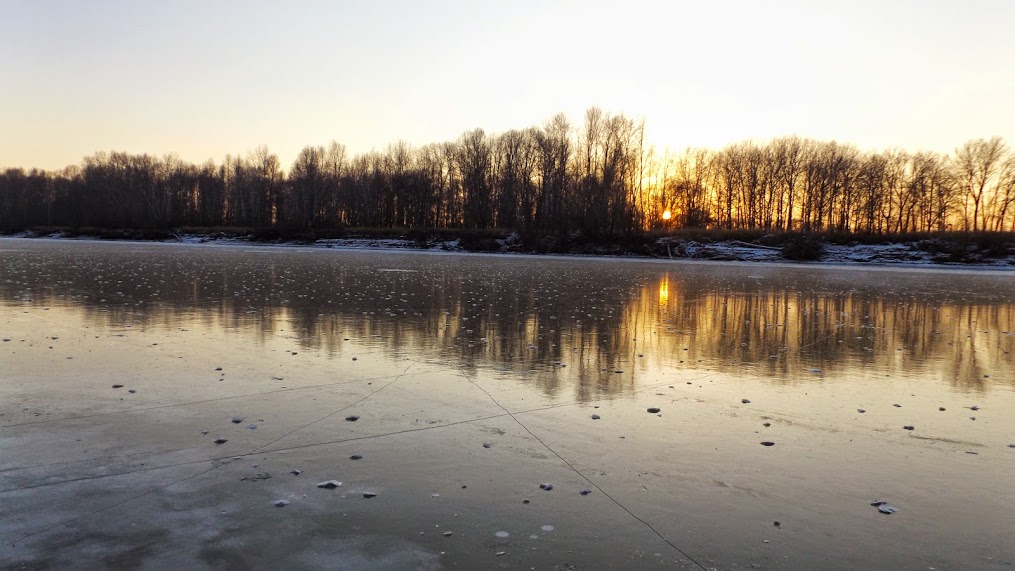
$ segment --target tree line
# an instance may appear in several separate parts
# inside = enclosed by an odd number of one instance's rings
[[[351,156],[342,144],[304,147],[286,173],[277,156],[262,145],[248,153],[198,165],[176,157],[101,151],[59,171],[12,168],[0,172],[0,230],[12,231],[31,227],[126,228],[234,227],[304,231],[353,227],[507,229],[530,233],[582,232],[591,235],[612,235],[662,228],[701,228],[815,232],[828,231],[891,235],[910,232],[1015,230],[1015,155],[1001,138],[970,140],[949,155],[898,150],[862,151],[851,145],[791,136],[760,143],[745,141],[721,149],[689,148],[682,152],[660,152],[645,143],[645,123],[590,107],[578,127],[560,113],[539,126],[497,134],[471,129],[453,141],[414,147],[401,141],[381,150]]]

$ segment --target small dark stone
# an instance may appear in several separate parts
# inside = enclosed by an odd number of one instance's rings
[[[221,371],[224,369],[221,367],[217,367],[216,366],[215,371]]]
[[[214,441],[215,444],[223,444],[227,442],[228,441],[227,439],[219,438]]]
[[[244,419],[245,418],[239,417],[233,417],[231,421],[232,423],[237,424],[242,423]]]
[[[1015,449],[1015,443],[1012,443],[1007,445],[1009,446],[1007,447]]]
[[[594,414],[590,417],[594,420],[598,420],[601,418],[600,415],[596,414]]]
[[[290,504],[291,503],[287,500],[281,499],[273,501],[273,505],[277,507],[283,507]]]
[[[980,407],[975,405],[970,407],[970,410],[976,411],[979,410]]]
[[[548,491],[552,490],[554,486],[550,483],[543,483],[539,485],[539,488]]]
[[[524,499],[522,503],[525,504],[529,504],[530,502],[530,500],[526,499]]]
[[[490,443],[483,443],[482,447],[483,446],[485,448],[491,448],[492,446],[492,444]]]
[[[656,407],[651,407],[647,409],[647,412],[655,414],[660,412],[660,409]]]
[[[200,432],[204,435],[206,435],[210,432],[207,430],[203,430]]]
[[[353,422],[358,420],[359,418],[360,417],[355,415],[351,415],[349,416],[348,416],[344,419],[347,421]]]
[[[341,486],[342,482],[335,480],[331,480],[323,482],[317,484],[317,488],[328,489],[334,489]]]
[[[939,407],[938,411],[944,411],[946,410],[945,407]]]
[[[363,456],[358,454],[353,454],[355,455],[351,455],[350,458],[352,460],[358,460],[363,458]]]
[[[762,424],[764,425],[762,426],[766,427],[770,427],[771,425],[771,423],[770,422],[766,422]]]
[[[135,389],[129,389],[128,392],[129,393],[133,394],[137,392],[136,391]]]
[[[901,408],[902,405],[900,404],[893,404],[894,407]]]
[[[579,490],[579,493],[584,496],[584,495],[588,495],[592,493],[592,491],[588,489],[581,489],[583,490]]]
[[[760,444],[767,447],[774,446],[775,444],[774,442],[770,441],[764,441],[760,443]]]
[[[896,512],[897,508],[889,505],[884,501],[876,500],[869,505],[879,508],[878,509],[880,513],[887,514],[891,514]]]
[[[116,389],[121,388],[125,385],[119,384],[114,384],[113,383],[112,388]]]
[[[781,527],[781,523],[778,521],[774,521],[773,524],[776,527]]]
[[[749,404],[751,401],[748,399],[743,399],[741,400],[742,404]]]
[[[862,414],[863,413],[867,412],[866,411],[865,409],[859,408],[861,409],[857,409],[857,412]]]
[[[903,426],[903,429],[911,431],[915,429],[914,426],[910,425],[905,425],[907,426]]]
[[[369,498],[373,498],[377,496],[377,494],[372,492],[364,492],[363,495],[363,497],[369,499]]]
[[[296,469],[294,469],[290,471],[290,474],[297,476],[301,474],[302,474],[302,470]]]

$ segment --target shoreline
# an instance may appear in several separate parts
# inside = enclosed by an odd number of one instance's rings
[[[971,248],[968,253],[969,262],[952,261],[940,250],[966,244],[954,236],[927,247],[926,241],[902,240],[886,240],[877,244],[852,243],[835,244],[819,239],[809,239],[820,244],[819,253],[807,259],[788,257],[785,244],[781,247],[737,239],[709,239],[706,235],[698,239],[681,236],[655,237],[651,245],[641,244],[640,250],[621,243],[578,243],[569,245],[548,242],[545,236],[539,242],[525,241],[516,233],[483,233],[477,240],[476,233],[447,231],[433,233],[382,231],[351,232],[346,236],[304,239],[262,237],[251,231],[174,232],[120,231],[28,231],[0,235],[0,239],[41,239],[98,242],[121,242],[226,246],[274,247],[292,248],[509,255],[556,256],[568,258],[594,257],[619,259],[782,264],[822,267],[827,266],[909,268],[969,270],[1015,270],[1015,252],[989,257]]]

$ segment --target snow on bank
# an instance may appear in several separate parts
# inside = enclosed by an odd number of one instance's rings
[[[848,245],[823,244],[824,253],[819,260],[799,263],[804,264],[890,265],[972,268],[1015,269],[1015,255],[996,258],[977,260],[973,263],[959,263],[945,260],[941,255],[919,249],[912,243],[864,244],[855,243]],[[167,240],[138,240],[134,241],[211,245],[228,245],[373,250],[410,250],[456,252],[469,252],[458,239],[423,242],[404,238],[384,238],[354,237],[317,240],[311,243],[294,241],[258,241],[251,236],[216,234],[178,234]],[[790,261],[783,257],[781,247],[760,245],[734,240],[707,242],[668,238],[662,238],[657,241],[658,250],[656,255],[648,256],[634,252],[619,252],[615,250],[599,252],[572,252],[564,255],[587,255],[640,258],[644,257],[724,261],[784,263]],[[524,254],[540,254],[523,249],[517,233],[495,241],[499,248],[485,253]],[[95,241],[110,241],[102,238],[55,233],[41,236],[29,231],[0,237],[29,239],[38,238]]]
[[[919,249],[910,243],[890,243],[886,244],[857,244],[845,245],[823,244],[824,252],[819,260],[799,263],[818,264],[908,265],[944,267],[982,267],[1015,269],[1015,256],[1011,255],[1004,257],[984,260],[974,263],[960,263],[942,260],[941,255]],[[715,260],[721,261],[776,262],[787,262],[778,247],[764,246],[731,240],[711,243],[702,243],[691,241],[679,245],[671,244],[672,257]]]

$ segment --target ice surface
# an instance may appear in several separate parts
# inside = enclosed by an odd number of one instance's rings
[[[1010,477],[1015,399],[1015,288],[1005,272],[514,256],[289,247],[0,240],[0,499],[4,506],[0,567],[152,567],[279,566],[296,560],[304,568],[351,568],[383,553],[392,568],[485,568],[511,542],[508,561],[521,567],[695,568],[653,530],[697,560],[721,568],[789,565],[799,567],[967,568],[1010,556]],[[875,493],[904,508],[888,519],[865,505]],[[333,477],[344,483],[330,492],[315,488]]]

